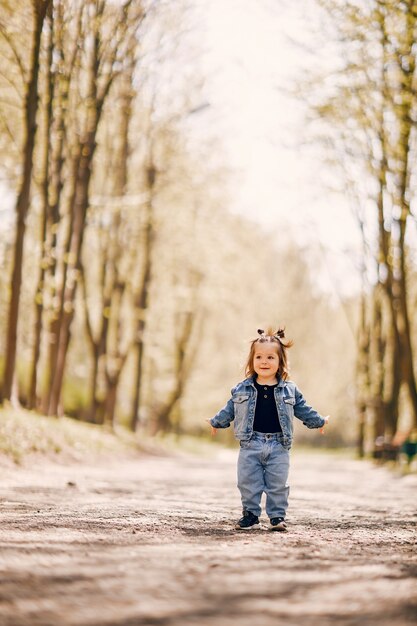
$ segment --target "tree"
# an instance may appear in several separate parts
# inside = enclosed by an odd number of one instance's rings
[[[313,87],[315,101],[311,108],[320,122],[323,135],[342,167],[342,174],[356,190],[359,205],[365,218],[360,226],[373,252],[372,264],[367,270],[371,278],[369,291],[362,295],[361,331],[359,335],[359,369],[369,374],[368,383],[359,390],[362,423],[365,403],[372,413],[373,438],[392,438],[398,428],[400,392],[406,387],[415,425],[417,421],[416,384],[414,366],[413,326],[410,319],[408,233],[412,217],[409,200],[415,187],[411,171],[416,152],[415,137],[415,123],[417,116],[415,46],[417,15],[415,1],[374,0],[370,3],[323,0],[319,3],[330,16],[336,31],[343,61],[333,73],[331,87],[318,93]]]
[[[91,46],[87,49],[79,80],[79,87],[85,86],[77,107],[76,127],[72,133],[70,145],[72,184],[70,207],[70,223],[67,233],[65,248],[64,270],[59,291],[59,311],[53,339],[56,346],[49,367],[51,377],[48,396],[48,414],[56,416],[60,400],[66,359],[70,336],[70,329],[74,314],[74,303],[81,266],[81,258],[84,230],[89,204],[89,195],[90,181],[96,147],[96,138],[104,104],[115,78],[124,66],[124,59],[131,57],[127,53],[131,47],[136,45],[136,33],[144,14],[142,3],[126,0],[120,7],[103,1],[97,2],[92,0],[85,5],[83,27],[85,31],[80,33],[80,37],[87,37]]]
[[[29,68],[29,73],[26,85],[24,135],[22,154],[22,176],[15,209],[16,215],[16,229],[12,275],[10,289],[11,296],[8,315],[6,342],[6,360],[2,393],[2,398],[10,401],[15,370],[20,297],[22,280],[23,250],[26,226],[26,219],[30,204],[30,193],[32,180],[33,156],[37,128],[36,121],[38,109],[38,86],[40,49],[42,32],[46,14],[50,5],[50,0],[32,0],[33,21],[32,46]]]

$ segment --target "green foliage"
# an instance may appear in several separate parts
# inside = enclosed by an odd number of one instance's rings
[[[66,377],[64,381],[63,390],[63,402],[64,410],[66,415],[77,416],[83,415],[88,405],[90,399],[89,397],[88,382],[84,380],[79,380],[74,378]]]

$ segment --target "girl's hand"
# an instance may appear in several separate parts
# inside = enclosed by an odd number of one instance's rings
[[[320,432],[323,436],[324,433],[324,430],[329,421],[330,417],[331,416],[325,416],[324,418],[325,422],[324,426],[320,428]]]
[[[211,418],[206,418],[206,421],[210,424],[211,430],[211,435],[214,436],[217,434],[217,429],[212,426],[211,423]]]

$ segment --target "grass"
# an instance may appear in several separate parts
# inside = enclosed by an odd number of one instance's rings
[[[123,427],[117,426],[114,432],[104,427],[83,422],[67,417],[56,418],[44,416],[29,410],[4,407],[0,409],[0,460],[8,459],[17,464],[23,464],[35,456],[60,461],[90,461],[92,457],[126,455],[141,453],[156,455],[188,454],[206,457],[213,455],[221,444],[207,439],[184,435],[180,437],[173,434],[159,435],[152,438],[144,432],[134,434]]]
[[[84,423],[67,417],[57,418],[43,416],[33,412],[21,409],[3,408],[0,411],[0,456],[11,459],[18,464],[22,463],[25,458],[35,454],[47,457],[77,459],[86,458],[93,455],[118,454],[133,452],[139,448],[137,438],[132,434],[122,430],[116,434],[96,425]]]
[[[35,455],[55,460],[70,461],[89,461],[92,457],[126,455],[142,452],[158,455],[175,454],[190,454],[195,456],[208,457],[215,455],[219,448],[229,447],[238,449],[238,443],[223,442],[219,437],[215,438],[168,434],[151,437],[142,431],[135,435],[120,426],[113,432],[101,426],[89,424],[67,417],[56,418],[43,416],[31,411],[21,409],[17,410],[10,407],[0,408],[0,459],[10,459],[20,465]],[[355,458],[355,450],[351,448],[342,448],[334,449],[309,447],[295,443],[293,453],[297,454],[328,454],[335,456]]]

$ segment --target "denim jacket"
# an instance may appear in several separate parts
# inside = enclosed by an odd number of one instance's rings
[[[254,377],[249,377],[236,385],[231,391],[231,396],[226,405],[209,421],[214,428],[228,428],[233,420],[234,422],[235,437],[240,441],[247,441],[252,437],[257,395],[257,391],[254,382]],[[282,430],[282,442],[284,447],[288,449],[292,446],[293,432],[293,420],[294,416],[301,420],[308,428],[320,428],[324,426],[325,420],[311,407],[307,405],[302,394],[293,382],[280,380],[274,390],[275,399],[279,420]]]

